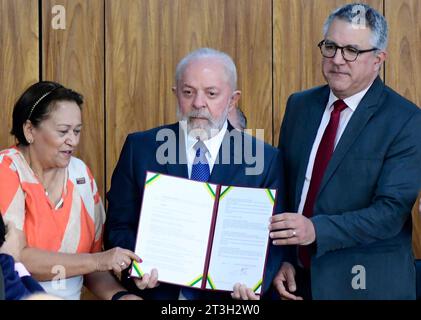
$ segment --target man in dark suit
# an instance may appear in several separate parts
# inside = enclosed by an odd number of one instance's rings
[[[203,181],[221,184],[257,187],[266,187],[277,188],[281,169],[277,149],[233,128],[227,120],[228,112],[235,107],[241,93],[236,89],[237,76],[235,64],[229,56],[213,49],[203,48],[193,52],[181,60],[176,69],[176,86],[172,89],[177,98],[179,122],[142,132],[134,133],[128,136],[121,153],[119,160],[112,177],[111,188],[107,195],[108,203],[107,220],[105,226],[105,244],[108,249],[117,246],[134,250],[146,172],[146,170],[198,180],[203,177],[203,172],[197,175],[195,170],[194,159],[203,152],[206,158],[207,176]],[[185,293],[180,296],[180,287],[163,283],[156,287],[156,272],[150,275],[145,275],[142,283],[137,284],[123,273],[122,282],[129,290],[147,299],[176,299],[185,297]],[[280,265],[280,254],[270,254],[271,259],[268,263],[263,289],[266,291]],[[255,299],[257,295],[239,283],[234,290],[232,298]],[[191,289],[195,298],[216,299],[230,297],[229,295],[214,292],[206,293]]]
[[[399,95],[384,84],[378,75],[386,56],[387,34],[387,24],[383,16],[367,5],[346,5],[334,11],[325,22],[324,39],[319,44],[322,56],[322,71],[328,85],[293,94],[289,99],[281,130],[279,146],[284,162],[286,184],[287,212],[272,217],[271,236],[275,245],[297,245],[294,258],[284,262],[274,281],[275,286],[282,297],[288,299],[415,299],[415,277],[414,262],[411,244],[411,210],[421,186],[421,111],[412,103]]]

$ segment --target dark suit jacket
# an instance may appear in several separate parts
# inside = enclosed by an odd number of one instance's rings
[[[1,282],[0,287],[0,294],[3,293],[3,297],[0,296],[0,299],[4,298],[6,300],[18,300],[23,299],[35,293],[45,293],[44,289],[40,285],[32,276],[24,276],[20,277],[17,271],[15,271],[15,262],[12,256],[5,254],[0,254],[0,273],[2,276],[0,279]]]
[[[421,186],[421,111],[413,104],[386,86],[377,78],[356,109],[343,134],[326,169],[316,201],[312,220],[316,233],[316,243],[312,247],[313,251],[311,267],[312,294],[314,299],[415,299],[415,273],[411,242],[411,210]],[[281,131],[279,145],[284,161],[288,210],[297,213],[310,152],[330,93],[327,85],[292,95],[289,99]]]
[[[5,298],[4,278],[2,268],[2,266],[0,266],[0,300],[4,300]]]
[[[108,203],[107,217],[105,225],[105,236],[104,240],[106,248],[110,248],[118,246],[134,250],[146,172],[147,170],[182,177],[188,178],[185,145],[183,132],[179,132],[179,124],[177,123],[142,132],[134,133],[129,135],[124,145],[118,162],[112,177],[111,188],[107,195]],[[234,161],[234,139],[248,137],[253,146],[256,146],[257,140],[236,130],[229,124],[227,133],[224,138],[222,145],[230,138],[229,153],[219,153],[219,162],[214,165],[210,179],[211,183],[256,187],[265,187],[278,188],[278,183],[282,171],[280,168],[281,164],[277,149],[260,141],[264,153],[263,172],[258,175],[246,175],[245,169],[255,166],[241,153],[240,161]],[[154,299],[178,299],[179,287],[166,284],[162,284],[155,289],[138,292],[142,297]],[[279,249],[271,247],[263,289],[266,291],[276,271],[278,270],[281,258]],[[166,164],[158,163],[156,154],[161,152],[166,146],[171,148],[172,153],[177,155],[172,159],[174,163]],[[230,154],[230,163],[224,164],[221,154]],[[131,290],[137,291],[130,280],[123,283]],[[214,293],[203,298],[224,297],[227,295],[218,295]],[[243,151],[248,148],[245,142]],[[173,141],[169,141],[172,137]]]

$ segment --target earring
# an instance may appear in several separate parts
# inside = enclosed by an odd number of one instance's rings
[[[33,142],[33,140],[31,139],[29,139],[27,140],[29,144],[32,144]]]

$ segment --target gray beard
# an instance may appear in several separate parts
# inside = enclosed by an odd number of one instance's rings
[[[218,134],[224,125],[228,116],[229,104],[219,119],[214,119],[208,114],[204,115],[197,112],[190,112],[189,114],[185,115],[182,114],[179,107],[177,109],[177,118],[181,121],[186,121],[187,125],[187,131],[188,135],[192,137],[203,141],[210,139]],[[207,123],[203,124],[204,123],[195,122],[191,120],[191,116],[198,116],[198,115],[207,117]]]

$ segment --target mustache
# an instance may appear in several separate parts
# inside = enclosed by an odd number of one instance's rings
[[[345,74],[349,75],[349,72],[348,71],[335,68],[330,68],[329,71],[331,73],[336,73]]]
[[[210,113],[206,110],[193,110],[184,115],[184,117],[188,119],[189,118],[204,118],[212,122],[214,121],[214,120]]]

